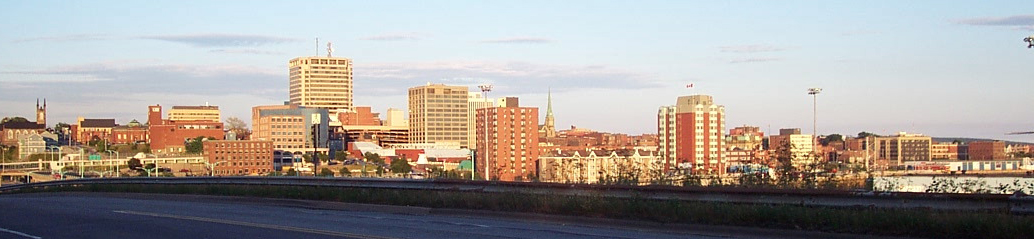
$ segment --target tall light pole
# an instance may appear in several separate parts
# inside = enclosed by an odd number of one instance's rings
[[[817,130],[817,95],[823,90],[820,88],[809,88],[808,90],[808,94],[813,96],[813,136],[816,141],[818,139]],[[813,146],[813,151],[817,149],[818,148]],[[815,141],[813,141],[814,145]]]
[[[490,178],[489,172],[490,168],[489,157],[490,156],[489,149],[489,138],[488,115],[488,108],[492,108],[493,104],[491,102],[489,107],[485,108],[484,115],[484,122],[485,140],[485,144],[480,147],[484,147],[485,154],[483,155],[485,167],[485,179],[487,182]],[[478,88],[482,91],[484,99],[488,102],[488,94],[492,89],[493,86],[490,84],[478,85]]]

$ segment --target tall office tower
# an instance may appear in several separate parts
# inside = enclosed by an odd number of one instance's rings
[[[673,170],[687,170],[695,174],[721,174],[725,172],[724,144],[723,135],[725,124],[724,106],[714,104],[712,97],[707,95],[679,96],[676,104],[672,106],[661,106],[658,112],[658,133],[660,141],[659,150],[666,169]]]
[[[290,104],[302,106],[309,108],[319,108],[326,109],[335,114],[341,112],[353,112],[353,82],[352,61],[346,58],[332,57],[299,57],[289,61],[290,90],[289,94]]]
[[[472,139],[476,139],[476,128],[472,126],[474,126],[476,122],[476,115],[478,109],[485,108],[494,107],[492,100],[487,98],[483,97],[482,93],[476,92],[468,92],[468,140],[468,148],[473,149],[477,149],[477,141]]]
[[[439,143],[456,144],[460,146],[468,146],[468,111],[469,107],[468,100],[468,86],[449,86],[442,84],[429,84],[410,88],[408,92],[409,126],[409,139],[411,143]]]
[[[206,106],[173,106],[168,115],[168,119],[174,121],[193,120],[206,121],[221,122],[221,117],[219,108],[216,106],[204,105]]]
[[[537,178],[536,171],[539,154],[538,143],[538,107],[519,107],[517,98],[507,97],[506,104],[495,107],[477,109],[477,137],[478,144],[483,146],[477,150],[475,165],[480,175],[488,175],[490,179],[506,181],[529,181]]]

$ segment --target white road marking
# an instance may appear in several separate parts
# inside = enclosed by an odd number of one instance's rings
[[[0,228],[0,232],[5,232],[13,234],[27,238],[37,239],[41,239],[43,237],[34,236],[20,232],[2,228]]]

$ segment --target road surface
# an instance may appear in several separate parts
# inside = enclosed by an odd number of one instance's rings
[[[507,218],[497,216],[417,214],[367,211],[311,209],[271,203],[236,201],[232,198],[184,200],[192,196],[174,195],[122,196],[117,194],[66,193],[0,195],[0,238],[360,238],[364,239],[383,238],[623,238],[776,238],[756,232],[705,232],[651,228],[638,228],[612,223],[586,223]]]

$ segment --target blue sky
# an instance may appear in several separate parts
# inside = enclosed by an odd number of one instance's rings
[[[490,96],[519,96],[523,105],[545,107],[547,89],[552,89],[558,127],[574,126],[611,132],[655,133],[657,107],[673,104],[679,95],[709,94],[726,107],[728,128],[745,124],[771,128],[798,127],[811,132],[812,102],[806,88],[825,88],[818,100],[819,134],[854,134],[862,130],[883,133],[906,131],[936,136],[985,137],[1034,142],[1034,136],[1004,136],[1005,132],[1034,130],[1034,96],[1029,89],[1034,76],[1034,53],[1021,39],[1034,33],[1034,11],[1026,1],[983,1],[968,3],[933,1],[375,1],[371,2],[333,1],[12,1],[0,8],[0,115],[30,117],[35,98],[48,98],[51,122],[73,122],[77,116],[117,119],[119,123],[146,118],[146,105],[220,105],[224,115],[250,120],[250,106],[282,103],[287,97],[287,60],[315,54],[314,38],[319,36],[323,55],[326,41],[334,42],[335,55],[354,59],[357,105],[372,105],[375,111],[406,107],[405,89],[428,82],[475,86],[488,82],[497,86]]]

